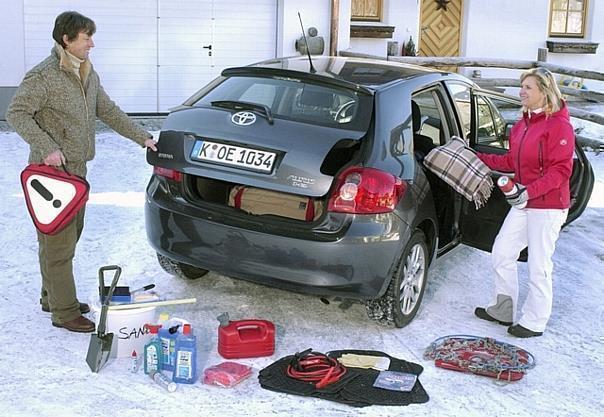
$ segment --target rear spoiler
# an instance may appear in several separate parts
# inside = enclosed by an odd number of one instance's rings
[[[234,76],[259,76],[285,78],[289,77],[311,81],[317,83],[335,86],[372,96],[374,95],[374,91],[364,86],[354,83],[335,78],[329,78],[328,74],[323,74],[319,75],[310,73],[279,68],[255,67],[248,66],[244,67],[236,67],[228,68],[222,71],[221,75],[225,77]]]

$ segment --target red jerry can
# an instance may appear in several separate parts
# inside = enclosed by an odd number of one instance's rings
[[[218,329],[218,351],[221,356],[228,359],[246,358],[268,356],[274,354],[275,344],[275,327],[273,323],[267,320],[254,319],[231,321],[228,320],[228,314],[225,313],[219,317],[221,324]]]

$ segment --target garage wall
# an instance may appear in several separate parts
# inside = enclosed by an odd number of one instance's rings
[[[279,0],[279,24],[280,32],[278,42],[277,56],[286,56],[299,55],[295,48],[295,41],[303,36],[298,16],[298,12],[300,13],[307,37],[308,35],[308,28],[313,27],[318,28],[318,36],[324,37],[325,47],[324,55],[329,53],[331,0]]]
[[[100,77],[103,85],[113,99],[126,111],[157,112],[156,53],[156,45],[157,39],[155,2],[140,0],[123,1],[119,0],[85,1],[55,0],[51,2],[43,0],[24,0],[25,65],[28,70],[49,55],[50,51],[53,46],[52,33],[56,16],[64,10],[75,10],[92,18],[97,25],[97,32],[94,37],[95,47],[91,53],[91,60]]]
[[[0,55],[2,58],[0,60],[0,120],[4,120],[7,107],[16,90],[16,87],[21,81],[25,72],[25,64],[23,52],[24,45],[23,22],[23,5],[20,1],[0,0]]]
[[[55,17],[62,11],[75,10],[94,19],[97,25],[97,32],[94,37],[96,46],[91,53],[91,60],[110,96],[127,112],[149,112],[166,111],[180,103],[221,72],[224,67],[243,65],[261,60],[275,57],[277,33],[277,0],[255,0],[253,9],[245,0],[55,0],[51,2],[44,0],[23,0],[23,28],[26,71],[48,56],[53,44],[51,35]],[[211,55],[203,47],[212,45]],[[18,80],[11,80],[16,85],[23,78],[21,73]]]

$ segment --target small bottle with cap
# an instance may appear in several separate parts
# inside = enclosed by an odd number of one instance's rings
[[[131,357],[130,371],[133,373],[137,373],[139,368],[139,365],[138,358],[136,350],[133,350]]]
[[[519,189],[518,185],[510,178],[506,176],[502,176],[498,179],[497,184],[500,189],[504,194],[507,197],[518,193]],[[526,207],[527,201],[521,204],[515,205],[516,208],[521,209]]]

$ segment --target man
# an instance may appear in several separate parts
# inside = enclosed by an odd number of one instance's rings
[[[88,57],[90,50],[94,45],[92,38],[97,26],[91,19],[73,11],[67,11],[57,16],[52,36],[56,42],[50,56],[29,71],[19,87],[7,111],[7,121],[30,146],[29,162],[61,167],[65,166],[70,173],[86,177],[86,162],[94,158],[95,151],[95,123],[97,117],[120,134],[147,148],[157,151],[152,135],[135,124],[108,96],[100,84],[99,77],[93,68]],[[84,208],[82,208],[69,225],[56,235],[46,235],[38,232],[40,270],[42,279],[40,304],[43,311],[50,311],[53,326],[76,332],[93,332],[96,324],[82,315],[90,311],[89,306],[77,300],[72,264],[76,245],[84,226]]]

